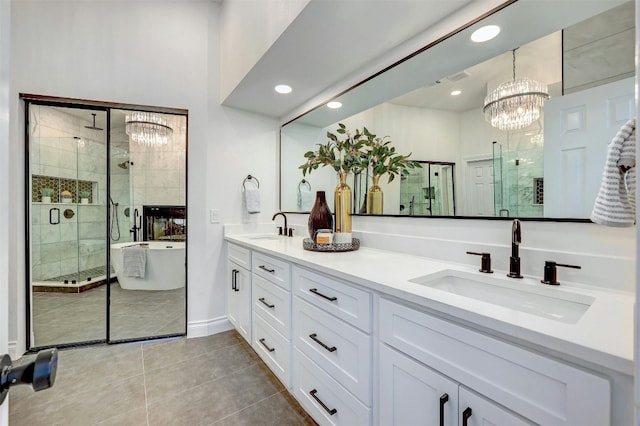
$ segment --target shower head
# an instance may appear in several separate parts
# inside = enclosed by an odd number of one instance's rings
[[[93,119],[93,125],[91,126],[83,126],[86,128],[93,130],[103,130],[103,128],[100,128],[96,127],[96,113],[92,113]]]
[[[128,160],[118,164],[118,168],[119,167],[126,170],[128,167],[130,163],[130,161]]]

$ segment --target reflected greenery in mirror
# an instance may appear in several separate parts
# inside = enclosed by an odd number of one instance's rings
[[[370,80],[339,96],[343,109],[333,111],[322,104],[281,128],[281,210],[306,212],[299,191],[332,191],[337,182],[334,170],[318,170],[306,177],[299,168],[306,152],[328,142],[326,135],[339,122],[350,128],[369,128],[381,135],[389,135],[397,152],[412,152],[411,159],[433,164],[450,164],[450,170],[437,175],[439,179],[450,174],[451,191],[445,197],[455,209],[444,209],[458,217],[512,217],[566,219],[587,219],[600,184],[608,143],[625,121],[635,115],[634,75],[635,23],[634,1],[595,0],[588,2],[565,1],[553,2],[517,1],[473,24]],[[517,130],[503,131],[486,122],[483,107],[485,97],[501,84],[513,79],[514,67],[517,77],[531,78],[547,86],[551,98],[545,101],[541,116],[530,125]],[[385,199],[383,215],[409,215],[410,201],[414,200],[412,216],[434,216],[433,201],[442,201],[442,192],[428,182],[418,190],[414,187],[410,198],[402,179],[381,184]],[[359,213],[372,173],[370,166],[351,179],[355,199],[353,204]],[[470,33],[487,24],[499,25],[503,30],[495,39],[479,44],[470,41]],[[432,201],[431,208],[419,206],[418,202]]]

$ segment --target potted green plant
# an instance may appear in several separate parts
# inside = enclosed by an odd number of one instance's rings
[[[303,176],[320,167],[328,166],[333,168],[338,173],[339,183],[334,192],[335,207],[335,230],[334,243],[351,243],[351,232],[352,228],[351,213],[351,189],[346,182],[348,173],[357,173],[367,167],[366,153],[364,150],[367,140],[363,132],[358,129],[352,134],[343,123],[339,123],[335,133],[327,132],[327,144],[318,144],[318,149],[314,151],[309,151],[304,154],[306,162],[299,167],[303,171]]]
[[[89,199],[91,195],[91,191],[79,191],[79,195],[81,204],[87,204],[89,203]]]
[[[44,203],[51,203],[51,197],[53,193],[53,189],[51,188],[42,188],[41,190],[40,188],[41,198],[41,202]]]
[[[406,173],[411,169],[422,168],[421,163],[409,160],[411,153],[407,155],[403,155],[396,152],[396,148],[393,146],[389,136],[385,136],[381,138],[370,132],[365,126],[363,129],[363,135],[366,139],[365,145],[367,166],[370,167],[372,175],[372,186],[368,189],[367,194],[366,211],[370,214],[383,214],[383,192],[379,185],[379,180],[384,174],[388,174],[388,183],[392,182],[398,174]]]

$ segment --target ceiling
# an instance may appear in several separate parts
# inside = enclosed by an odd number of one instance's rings
[[[325,0],[311,0],[302,11],[223,102],[223,105],[237,108],[277,118],[281,118],[324,90],[343,80],[366,64],[370,63],[393,48],[414,37],[473,2],[469,0],[378,0],[374,1],[356,0],[345,1]],[[272,87],[284,81],[293,87],[293,92],[285,96],[276,94]],[[484,4],[487,9],[501,2],[496,0]]]

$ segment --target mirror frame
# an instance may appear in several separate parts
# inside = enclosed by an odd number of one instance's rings
[[[343,95],[365,84],[384,73],[398,66],[431,48],[441,43],[492,15],[519,1],[517,0],[508,0],[503,3],[471,20],[429,43],[417,50],[376,72],[357,83],[348,87],[308,110],[281,124],[278,141],[278,180],[279,184],[278,193],[278,204],[280,211],[289,214],[308,214],[309,212],[282,210],[282,134],[283,127],[297,120],[306,115],[323,107],[329,102],[337,99]],[[544,222],[594,223],[588,218],[542,217],[496,216],[411,216],[395,214],[368,214],[352,213],[353,216],[398,218],[404,218],[408,217],[415,218],[440,219],[493,220],[512,220],[516,218],[523,221]]]

